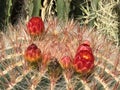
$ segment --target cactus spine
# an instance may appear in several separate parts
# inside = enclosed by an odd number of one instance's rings
[[[108,90],[112,89],[119,90],[120,88],[119,80],[120,76],[119,72],[120,62],[119,64],[120,59],[119,54],[120,56],[119,47],[107,39],[107,37],[103,35],[98,31],[92,28],[85,27],[81,27],[77,24],[72,21],[63,22],[59,21],[56,19],[51,19],[46,22],[44,22],[45,26],[45,33],[39,37],[33,38],[32,38],[26,30],[25,24],[21,24],[20,23],[18,27],[12,27],[12,25],[9,29],[9,32],[6,32],[6,34],[1,33],[2,36],[1,39],[4,43],[0,42],[1,47],[0,50],[0,89],[6,90],[16,89],[14,90],[21,89],[30,89],[35,90],[33,89],[55,90],[60,90],[58,89],[66,90],[70,90],[71,89],[76,90],[80,89],[91,90],[97,90],[99,89],[104,90]],[[62,69],[56,65],[60,62],[61,58],[65,55],[69,55],[73,61],[75,54],[78,47],[84,40],[89,40],[93,53],[95,57],[95,65],[94,70],[93,68],[91,72],[85,74],[81,73],[77,73],[73,68],[69,69]],[[46,60],[46,59],[49,54],[48,62],[49,61],[47,65],[44,61],[42,65],[40,61],[34,66],[38,68],[34,68],[30,67],[23,56],[26,49],[30,44],[32,42],[31,41],[38,46],[37,47],[41,49],[41,53],[44,55],[48,55],[44,57],[43,60]],[[53,69],[53,66],[55,70],[51,70]]]
[[[120,46],[118,46],[118,42],[115,41],[115,38],[111,38],[105,34],[101,33],[101,30],[108,30],[112,27],[111,31],[117,29],[116,20],[116,14],[114,15],[111,11],[118,1],[111,4],[113,0],[108,3],[103,4],[104,0],[93,0],[90,4],[95,5],[92,7],[81,7],[89,17],[84,16],[82,19],[84,21],[83,19],[90,22],[84,22],[81,26],[73,20],[68,20],[68,15],[70,11],[70,6],[72,1],[66,0],[67,1],[61,0],[57,0],[55,4],[55,10],[57,10],[58,17],[59,19],[55,18],[54,16],[51,18],[52,1],[56,0],[44,0],[43,5],[40,5],[41,0],[35,0],[37,1],[29,0],[25,0],[25,9],[27,13],[27,20],[25,19],[19,22],[16,26],[8,25],[6,32],[0,32],[0,89],[3,90],[119,90],[120,88]],[[43,19],[33,19],[27,27],[26,26],[31,16],[38,16],[40,8],[42,10],[41,15]],[[110,26],[106,26],[111,24],[104,22],[105,15],[110,17],[105,19],[115,22]],[[95,24],[98,27],[89,27]],[[109,10],[110,14],[105,12]],[[42,22],[42,24],[44,20],[44,26],[40,23]],[[39,4],[34,7],[35,3]],[[57,4],[61,1],[61,5]],[[108,28],[103,28],[104,25]],[[11,7],[9,7],[8,14]],[[110,7],[104,7],[108,5]],[[96,19],[96,13],[98,17]],[[89,3],[87,1],[87,6]],[[89,42],[84,41],[90,41]],[[114,35],[116,34],[111,34]]]

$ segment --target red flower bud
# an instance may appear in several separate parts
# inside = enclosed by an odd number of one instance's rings
[[[78,47],[77,52],[76,54],[73,62],[75,70],[80,73],[86,73],[90,71],[94,66],[94,58],[91,47],[89,45],[82,43],[84,44],[82,44]]]
[[[35,36],[40,35],[44,30],[44,23],[40,17],[32,17],[27,24],[27,28],[30,35]]]
[[[90,52],[91,53],[92,53],[92,49],[91,49],[89,41],[86,41],[84,42],[80,45],[79,46],[77,50],[77,53],[83,50],[86,50]]]
[[[61,67],[64,69],[69,69],[71,66],[71,58],[68,56],[64,56],[60,61]]]
[[[24,56],[25,60],[32,63],[32,62],[36,62],[40,60],[41,58],[41,51],[40,50],[35,44],[31,44],[30,47],[29,45],[24,54]]]

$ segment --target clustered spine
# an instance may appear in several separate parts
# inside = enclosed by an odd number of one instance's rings
[[[41,52],[40,49],[39,50],[35,44],[31,44],[27,49],[25,52],[25,59],[26,61],[31,63],[33,62],[38,63],[38,61],[43,60],[40,62],[45,62],[45,63],[41,63],[44,64],[49,64],[45,67],[43,68],[47,68],[49,76],[50,76],[50,79],[52,88],[53,88],[55,83],[56,83],[58,79],[61,75],[59,74],[62,74],[62,70],[66,71],[66,73],[64,73],[65,77],[67,81],[68,82],[73,73],[71,72],[70,71],[70,70],[74,70],[76,72],[81,73],[79,74],[85,73],[87,74],[89,72],[93,69],[94,65],[94,56],[92,52],[92,50],[89,44],[85,43],[88,41],[86,41],[80,45],[79,46],[76,53],[75,57],[71,58],[68,54],[68,56],[62,56],[60,60],[59,61],[57,57],[49,57],[49,60],[44,61],[46,59],[44,59],[40,57],[44,57]],[[32,37],[36,36],[40,37],[40,36],[44,31],[44,26],[43,22],[44,23],[41,18],[37,17],[32,17],[29,21],[27,25],[27,28],[28,32]],[[71,85],[69,88],[68,86],[68,89],[72,89]],[[48,62],[49,61],[49,63],[46,63]],[[40,64],[36,64],[39,65],[40,65]],[[40,66],[35,66],[38,67]],[[62,54],[64,55],[64,53]]]
[[[84,72],[86,73],[91,70],[94,66],[94,56],[92,52],[92,50],[89,44],[86,44],[87,41],[85,42],[78,47],[75,57],[74,57],[72,61],[71,58],[68,56],[66,56],[60,60],[58,61],[61,62],[61,66],[64,68],[62,69],[66,68],[73,67],[71,66],[75,67],[74,69],[78,72],[82,73]],[[29,21],[27,25],[27,29],[30,35],[34,36],[38,36],[44,32],[44,26],[43,22],[44,23],[41,18],[37,17],[32,17]],[[41,53],[40,49],[38,49],[36,45],[32,44],[33,45],[30,45],[27,49],[25,53],[25,59],[31,62],[34,62],[32,61],[36,62],[40,59],[41,55]],[[68,65],[68,64],[72,64],[73,65]]]

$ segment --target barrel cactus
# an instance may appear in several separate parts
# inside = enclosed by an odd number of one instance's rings
[[[56,18],[50,18],[43,22],[41,19],[38,23],[35,19],[35,24],[31,24],[30,29],[28,25],[29,21],[27,23],[22,21],[17,25],[13,27],[14,26],[9,25],[9,30],[4,33],[2,31],[0,34],[0,89],[3,90],[119,90],[120,88],[120,54],[119,47],[115,43],[108,39],[108,37],[102,34],[94,28],[90,28],[85,25],[81,26],[73,20],[68,21],[64,22],[59,20]],[[31,30],[31,32],[28,31]],[[41,17],[36,17],[39,18]]]

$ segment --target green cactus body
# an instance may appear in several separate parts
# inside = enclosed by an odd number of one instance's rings
[[[65,20],[69,18],[70,8],[70,4],[71,0],[57,0],[57,4],[56,9],[57,7],[57,12],[58,18],[62,19],[66,19]]]
[[[39,16],[40,14],[41,4],[41,0],[33,0],[34,7],[33,10],[32,16]]]
[[[6,1],[0,1],[1,5],[0,6],[1,11],[0,18],[0,29],[2,29],[6,26],[8,25],[11,13],[12,4],[12,0],[8,0]]]

